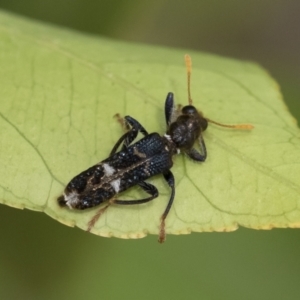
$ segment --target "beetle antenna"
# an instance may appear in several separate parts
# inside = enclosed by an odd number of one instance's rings
[[[254,128],[254,126],[250,124],[243,124],[229,125],[220,123],[207,118],[204,118],[209,122],[215,124],[219,126],[230,128],[236,129],[249,130],[250,130]]]
[[[187,72],[187,77],[188,93],[188,100],[190,105],[192,105],[192,101],[190,89],[190,82],[192,66],[192,63],[190,55],[186,54],[185,57],[185,61]]]
[[[188,93],[188,97],[189,105],[192,105],[193,100],[192,102],[190,87],[191,76],[192,64],[192,63],[190,55],[186,54],[185,57],[185,61],[187,72],[187,77]],[[250,124],[243,124],[229,125],[220,123],[207,118],[206,119],[207,121],[211,123],[213,123],[219,126],[236,129],[250,130],[254,128],[254,126]]]

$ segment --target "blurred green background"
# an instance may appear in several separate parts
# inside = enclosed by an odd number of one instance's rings
[[[0,209],[0,235],[2,240],[0,250],[0,299],[232,299],[300,299],[300,231],[295,229],[277,229],[270,231],[256,231],[242,228],[233,233],[195,233],[185,236],[168,236],[165,245],[158,244],[156,235],[140,240],[123,240],[102,238],[63,226],[43,214],[13,209],[2,205]],[[0,8],[28,17],[90,33],[128,41],[198,50],[258,62],[278,81],[288,106],[294,116],[300,120],[300,1],[296,0],[223,0],[186,0],[120,1],[62,0],[43,1],[39,0],[0,0]]]

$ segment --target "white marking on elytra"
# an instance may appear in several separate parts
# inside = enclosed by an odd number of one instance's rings
[[[73,209],[79,202],[78,194],[76,192],[72,192],[68,194],[68,195],[64,193],[64,198],[66,202],[66,205],[71,209]]]
[[[115,179],[117,180],[114,180],[110,183],[113,188],[114,189],[116,193],[118,193],[120,189],[120,185],[121,181],[120,179]]]
[[[163,136],[167,138],[167,140],[172,141],[171,136],[166,134]]]
[[[105,176],[109,177],[110,176],[115,172],[115,169],[108,164],[104,163],[103,165]]]

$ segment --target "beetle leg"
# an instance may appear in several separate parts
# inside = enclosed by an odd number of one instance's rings
[[[164,242],[166,238],[165,227],[165,220],[172,206],[175,195],[175,181],[174,176],[170,170],[164,173],[163,174],[163,175],[168,184],[171,188],[171,195],[169,201],[165,210],[162,216],[161,217],[161,221],[159,235],[158,241],[161,243],[163,243]]]
[[[122,205],[129,205],[140,204],[148,202],[158,197],[158,192],[157,188],[153,185],[146,182],[139,182],[138,185],[146,192],[152,196],[143,199],[135,200],[128,200],[130,201],[125,200],[121,200],[113,199],[109,200],[108,204],[102,208],[98,210],[98,211],[94,217],[88,222],[88,227],[87,231],[90,231],[103,213],[106,211],[109,206],[113,204]]]
[[[202,154],[197,151],[197,150],[193,148],[189,150],[186,150],[185,152],[192,160],[200,162],[204,162],[206,160],[207,154],[205,143],[201,135],[200,135],[199,139],[199,143],[201,150]]]
[[[174,105],[174,94],[170,92],[167,95],[165,103],[165,117],[167,126],[169,126],[171,123],[173,118],[172,117],[174,113],[175,108]]]
[[[158,197],[159,194],[157,188],[153,185],[146,182],[139,182],[138,185],[146,192],[152,196],[143,199],[135,200],[112,200],[112,204],[125,205],[132,205],[145,203],[150,201]]]
[[[145,136],[149,135],[148,134],[148,133],[142,125],[135,119],[129,116],[125,116],[125,118],[126,122],[130,124],[134,129],[140,132]]]
[[[130,130],[125,133],[116,143],[110,153],[110,156],[116,153],[116,152],[120,145],[124,142],[121,151],[127,148],[136,138],[139,132],[141,132],[144,136],[148,135],[148,133],[144,128],[138,121],[133,118],[129,116],[127,116],[123,119],[125,119],[126,128],[130,128]],[[116,117],[121,119],[121,118],[117,113]],[[130,127],[129,125],[131,125],[131,129]]]
[[[122,150],[128,146],[128,144],[129,144],[137,137],[138,133],[139,132],[134,129],[135,128],[131,128],[130,131],[126,132],[116,143],[111,151],[109,156],[111,156],[116,153],[117,150],[122,143],[123,141],[124,143],[122,149]]]

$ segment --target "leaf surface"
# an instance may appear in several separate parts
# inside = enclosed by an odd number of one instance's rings
[[[140,121],[149,132],[165,133],[164,108],[165,97],[169,91],[174,92],[177,103],[187,104],[186,73],[183,60],[185,51],[118,42],[45,25],[2,13],[0,17],[0,141],[0,201],[4,204],[15,207],[42,211],[66,225],[79,227],[86,230],[88,221],[96,214],[97,208],[86,211],[76,211],[58,207],[56,200],[70,179],[84,170],[107,157],[111,149],[122,133],[121,126],[112,118],[116,113],[133,116]],[[172,170],[176,180],[176,197],[166,223],[167,233],[182,234],[194,231],[232,231],[240,225],[257,229],[269,229],[273,227],[300,227],[300,196],[299,180],[300,176],[299,133],[296,123],[283,102],[277,85],[267,73],[255,64],[201,53],[190,53],[193,59],[192,90],[194,105],[204,112],[205,116],[223,123],[252,123],[256,128],[250,132],[227,129],[211,125],[204,134],[208,153],[207,162],[198,165],[180,154],[175,158]],[[147,204],[126,207],[112,206],[99,219],[92,232],[99,235],[126,238],[138,238],[150,233],[157,234],[161,215],[165,208],[171,192],[160,175],[148,180],[158,188],[161,196]],[[122,199],[138,199],[145,194],[135,187],[122,194]]]

